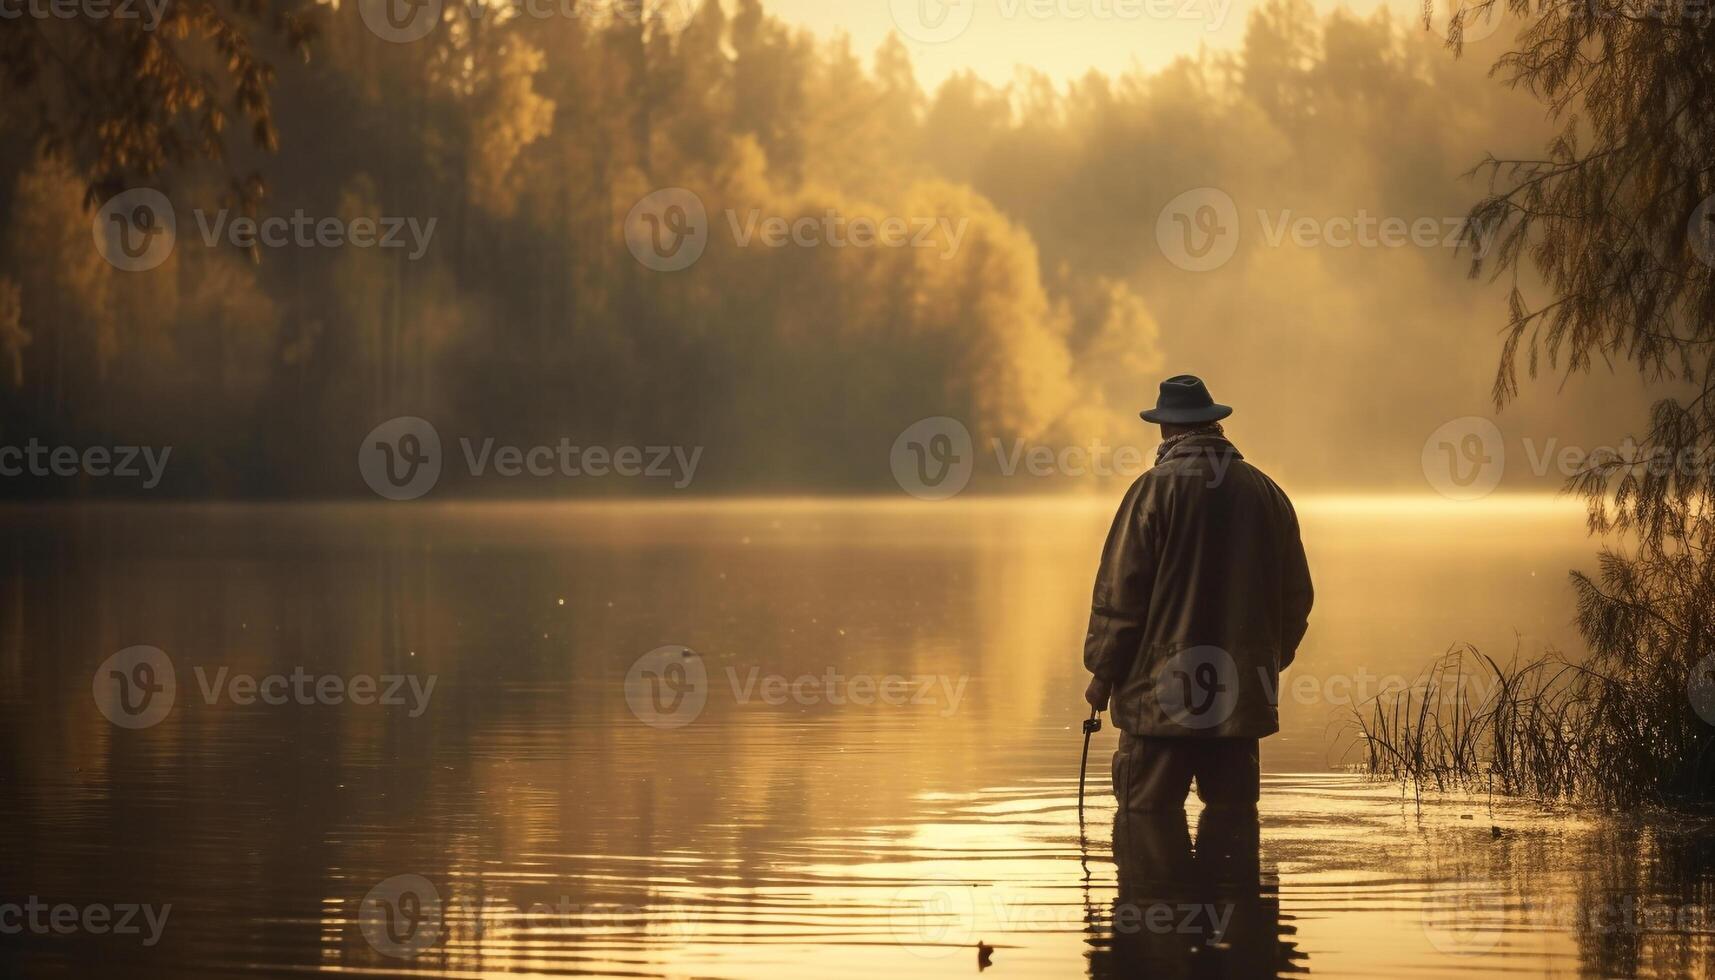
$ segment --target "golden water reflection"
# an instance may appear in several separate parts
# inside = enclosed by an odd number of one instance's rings
[[[1082,627],[1107,503],[988,501],[937,504],[749,500],[705,505],[492,505],[43,509],[0,514],[0,687],[6,736],[0,877],[12,891],[77,902],[172,902],[175,913],[157,947],[75,936],[24,936],[6,955],[36,974],[77,973],[94,961],[136,975],[289,971],[708,976],[939,976],[977,972],[982,949],[998,975],[1503,973],[1689,976],[1710,969],[1710,832],[1682,818],[1618,825],[1469,800],[1404,801],[1399,791],[1338,773],[1340,724],[1364,678],[1413,673],[1453,641],[1577,651],[1564,572],[1590,559],[1575,506],[1505,500],[1485,508],[1332,498],[1300,502],[1319,605],[1282,707],[1283,734],[1265,744],[1261,830],[1168,826],[1114,846],[1103,733],[1093,755],[1094,803],[1081,839],[1075,809]],[[206,702],[194,671],[434,676],[427,707]],[[115,650],[141,642],[167,650],[181,680],[167,721],[137,732],[110,725],[90,698],[91,671]],[[669,643],[692,648],[708,668],[707,705],[683,728],[646,725],[625,697],[626,673],[640,655]],[[930,678],[930,697],[895,705],[762,700],[749,676],[820,677]],[[439,905],[412,907],[431,944],[409,943],[397,880],[426,881]]]

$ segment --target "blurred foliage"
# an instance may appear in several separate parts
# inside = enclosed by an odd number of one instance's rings
[[[760,2],[646,5],[647,19],[603,1],[565,4],[579,15],[535,16],[450,0],[436,29],[412,44],[379,39],[349,2],[304,8],[232,7],[226,29],[187,9],[153,40],[189,65],[194,41],[204,50],[195,96],[124,82],[139,66],[82,70],[118,103],[145,102],[116,147],[97,140],[105,99],[50,112],[0,111],[7,132],[40,135],[41,119],[59,120],[64,137],[0,141],[0,276],[16,285],[15,314],[0,320],[0,440],[176,445],[167,490],[185,495],[296,496],[366,494],[352,461],[362,436],[382,420],[410,413],[435,422],[452,456],[461,435],[517,443],[706,445],[697,490],[891,490],[886,452],[902,428],[927,415],[961,417],[978,440],[1150,444],[1134,414],[1166,367],[1203,373],[1243,411],[1240,436],[1286,479],[1421,479],[1419,446],[1485,369],[1483,345],[1448,344],[1448,325],[1471,318],[1479,297],[1460,291],[1451,249],[1296,248],[1263,241],[1257,231],[1281,216],[1460,215],[1464,196],[1452,179],[1494,134],[1523,143],[1541,129],[1520,100],[1440,49],[1435,38],[1385,16],[1315,15],[1303,0],[1273,0],[1251,20],[1242,49],[1183,58],[1156,74],[1091,75],[1061,87],[1028,72],[1002,87],[962,74],[927,93],[896,38],[867,59],[770,18]],[[203,236],[223,209],[277,216],[395,216],[436,223],[428,252],[413,262],[405,249],[209,247]],[[817,216],[968,220],[960,249],[737,246],[731,228],[752,216]],[[177,206],[177,248],[147,273],[112,269],[92,249],[89,189],[162,189]],[[1188,274],[1162,259],[1155,217],[1179,192],[1207,184],[1236,198],[1247,239],[1219,274]],[[684,272],[655,273],[630,255],[622,224],[636,201],[665,186],[695,191],[711,218],[708,252]],[[44,62],[61,32],[110,30],[77,23],[0,28]],[[221,106],[259,122],[253,141],[194,140]],[[62,86],[28,72],[11,80],[20,99],[40,101]],[[595,485],[526,487],[490,479],[475,492],[581,492]],[[1385,444],[1399,450],[1385,468],[1352,449]],[[29,480],[5,492],[58,492]],[[310,62],[294,57],[313,33]]]
[[[92,199],[112,194],[131,181],[194,161],[224,161],[228,158],[229,126],[236,121],[256,146],[273,149],[278,139],[270,93],[276,71],[262,52],[267,44],[301,59],[307,57],[317,21],[315,5],[267,0],[159,0],[158,9],[139,3],[115,3],[67,15],[66,5],[32,6],[16,5],[0,23],[0,114],[9,132],[45,154],[68,161],[88,182]],[[256,176],[231,182],[240,199],[249,199],[260,189]]]

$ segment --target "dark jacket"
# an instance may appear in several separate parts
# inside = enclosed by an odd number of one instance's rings
[[[1087,670],[1114,683],[1110,717],[1119,729],[1141,736],[1261,737],[1278,731],[1279,673],[1291,664],[1307,626],[1313,591],[1294,509],[1280,488],[1219,435],[1186,436],[1131,486],[1116,516],[1098,569],[1084,659]]]

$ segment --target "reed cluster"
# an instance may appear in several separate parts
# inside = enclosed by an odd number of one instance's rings
[[[1417,789],[1482,791],[1548,800],[1596,804],[1617,809],[1656,804],[1715,803],[1715,727],[1703,719],[1693,700],[1695,681],[1663,664],[1599,655],[1578,664],[1553,651],[1530,659],[1514,656],[1504,664],[1470,646],[1454,646],[1407,688],[1387,692],[1353,709],[1361,767],[1373,776],[1402,780]]]

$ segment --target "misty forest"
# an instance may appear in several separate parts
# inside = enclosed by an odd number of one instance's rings
[[[1482,57],[1448,58],[1441,37],[1381,12],[1365,19],[1279,0],[1251,15],[1241,49],[1182,58],[1160,73],[1091,74],[1065,86],[1023,69],[1003,88],[963,73],[926,92],[897,36],[872,53],[792,29],[750,1],[657,7],[643,21],[592,2],[579,17],[510,15],[504,8],[458,7],[423,41],[396,45],[367,30],[355,4],[257,5],[222,34],[195,22],[124,48],[79,37],[84,24],[28,23],[3,113],[9,131],[40,133],[0,149],[0,208],[12,216],[0,245],[0,423],[8,440],[174,446],[164,494],[233,497],[340,496],[363,490],[348,462],[364,432],[389,416],[422,415],[446,434],[528,444],[572,441],[707,446],[700,491],[885,489],[887,446],[915,418],[961,418],[978,439],[1135,442],[1140,382],[1170,358],[1250,390],[1245,433],[1264,445],[1306,428],[1328,433],[1276,465],[1298,483],[1419,484],[1417,445],[1449,409],[1483,410],[1500,294],[1467,280],[1471,257],[1450,230],[1445,248],[1304,249],[1269,235],[1296,216],[1441,215],[1452,229],[1476,194],[1458,180],[1503,133],[1532,148],[1549,132],[1537,103],[1490,80]],[[1225,276],[1203,278],[1171,266],[1156,247],[1156,214],[1174,194],[1207,184],[1237,200],[1245,239]],[[177,246],[164,265],[142,272],[113,269],[91,245],[91,215],[108,194],[138,186],[165,192],[177,215]],[[708,251],[683,272],[647,269],[627,250],[623,223],[637,201],[662,188],[686,188],[707,205]],[[925,248],[770,248],[755,231],[763,219],[829,216],[941,224]],[[411,222],[399,248],[242,247],[221,231],[242,216]],[[133,96],[92,108],[51,89],[117,73]],[[136,122],[135,131],[81,138],[59,103]],[[1566,401],[1554,410],[1604,421],[1613,413]],[[29,492],[124,492],[35,482]],[[1528,391],[1511,412],[1522,426],[1537,416]],[[1421,410],[1374,411],[1404,391]],[[1346,380],[1339,396],[1305,380],[1312,375]]]

